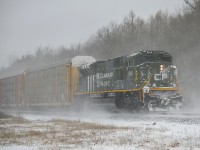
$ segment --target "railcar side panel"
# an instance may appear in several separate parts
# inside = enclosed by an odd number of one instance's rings
[[[15,93],[15,86],[14,77],[8,77],[10,78],[3,79],[3,85],[2,89],[3,93],[3,105],[6,106],[14,106],[15,102],[14,104],[15,100],[15,95],[14,97]]]
[[[18,77],[17,76],[13,79],[15,80],[14,83],[15,81],[14,90],[15,88],[14,93],[14,102],[16,105],[17,107],[18,105],[18,93],[19,95],[18,90],[19,92],[18,85]]]
[[[40,70],[33,71],[26,74],[25,83],[25,99],[27,104],[30,105],[57,105],[70,103],[68,101],[66,87],[68,74],[65,65],[60,65],[53,67],[47,68]]]
[[[2,101],[3,103],[2,98],[2,79],[0,79],[0,106],[2,106]]]
[[[72,66],[71,71],[71,75],[72,73],[71,78],[71,83],[72,81],[71,85],[72,83],[71,89],[72,98],[71,96],[72,99],[70,100],[73,101],[73,100],[76,95],[78,87],[78,85],[79,81],[78,83],[79,75],[78,68],[74,66]]]
[[[71,104],[71,83],[72,85],[71,78],[72,75],[71,72],[72,74],[71,69],[71,65],[69,64],[67,65],[66,66],[66,96],[67,102],[68,100]]]

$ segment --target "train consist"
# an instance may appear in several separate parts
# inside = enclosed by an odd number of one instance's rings
[[[42,67],[34,67],[26,69],[24,71],[13,74],[0,76],[0,107],[8,106],[12,106],[57,105],[72,105],[75,99],[81,102],[88,99],[114,99],[116,107],[120,109],[125,108],[138,109],[145,108],[151,111],[167,110],[171,108],[179,109],[182,105],[182,97],[179,93],[177,79],[177,68],[173,64],[172,57],[169,53],[162,51],[155,51],[149,50],[135,53],[131,55],[123,56],[105,61],[96,61],[92,56],[77,56],[69,60],[65,60],[61,62]]]

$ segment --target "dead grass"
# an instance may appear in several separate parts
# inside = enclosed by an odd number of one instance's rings
[[[48,121],[51,123],[55,123],[55,125],[65,125],[68,127],[66,128],[71,128],[73,131],[73,129],[76,130],[89,130],[87,129],[94,130],[92,129],[99,130],[105,130],[120,129],[118,128],[125,129],[121,127],[118,127],[110,125],[105,125],[107,126],[103,125],[94,123],[90,123],[78,121],[69,121],[53,119],[54,120]]]
[[[93,123],[90,123],[78,121],[69,121],[56,119],[48,121],[29,121],[22,118],[9,118],[7,119],[0,119],[0,145],[4,146],[9,145],[33,145],[37,144],[38,148],[36,149],[81,149],[81,147],[86,147],[86,149],[90,149],[95,146],[99,144],[102,148],[105,145],[131,146],[133,146],[137,149],[168,149],[179,148],[183,146],[191,145],[191,143],[185,143],[182,141],[194,140],[192,144],[193,147],[200,145],[200,142],[196,141],[200,139],[195,139],[188,136],[187,139],[175,139],[175,140],[171,137],[163,134],[168,131],[166,128],[157,129],[150,127],[142,128],[144,127],[136,127],[132,128],[126,127],[118,127],[110,125],[110,126]]]

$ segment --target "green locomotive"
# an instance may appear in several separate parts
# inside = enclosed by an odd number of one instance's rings
[[[116,107],[121,109],[122,108],[146,108],[150,111],[156,111],[167,110],[171,108],[179,109],[182,105],[182,97],[179,92],[177,80],[177,69],[174,64],[173,66],[172,57],[169,53],[162,51],[156,51],[148,50],[135,53],[131,55],[123,56],[105,61],[98,61],[91,64],[79,66],[79,74],[78,95],[85,96],[91,98],[101,98],[105,99],[114,98]]]

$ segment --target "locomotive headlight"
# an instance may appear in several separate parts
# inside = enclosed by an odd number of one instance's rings
[[[160,65],[160,71],[163,71],[164,69],[164,65]]]

